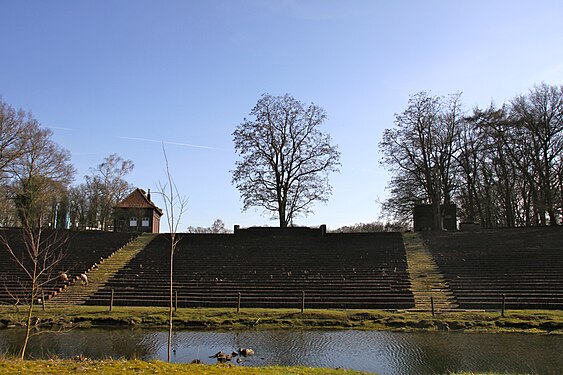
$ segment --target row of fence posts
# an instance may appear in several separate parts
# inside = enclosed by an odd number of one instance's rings
[[[239,313],[241,308],[241,302],[242,296],[241,292],[238,292],[237,297],[237,302],[236,309],[237,313]],[[301,306],[301,313],[303,313],[305,308],[305,291],[302,291]],[[111,289],[111,296],[110,300],[109,311],[111,312],[113,308],[114,296],[114,289]],[[175,291],[175,297],[174,310],[177,311],[178,307],[178,293],[179,292]],[[45,310],[45,304],[43,301],[43,310]],[[44,297],[43,300],[44,302]]]
[[[502,293],[501,315],[504,319],[505,316],[506,304],[506,295]],[[432,318],[433,317],[435,317],[435,310],[434,301],[434,297],[430,297]]]
[[[506,302],[506,298],[505,294],[502,295],[501,316],[505,318]],[[236,310],[239,314],[241,307],[241,302],[242,296],[241,292],[237,292],[237,299]],[[303,313],[305,309],[305,291],[302,291],[301,306],[301,313]],[[434,297],[430,297],[432,317],[435,317],[435,310]],[[113,308],[114,296],[114,289],[111,289],[111,297],[110,301],[109,310],[111,312]],[[177,311],[178,307],[178,293],[179,292],[175,291],[175,297],[174,310]],[[44,293],[42,289],[42,300],[43,310],[45,310],[45,302]]]

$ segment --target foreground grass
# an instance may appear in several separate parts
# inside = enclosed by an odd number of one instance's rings
[[[315,309],[307,310],[303,313],[295,309],[245,309],[238,313],[231,309],[221,309],[209,308],[205,309],[185,308],[174,313],[174,325],[176,329],[206,328],[211,329],[285,329],[289,328],[306,329],[349,329],[411,331],[454,331],[477,332],[521,332],[563,334],[563,311],[532,310],[528,311],[507,311],[504,318],[497,312],[448,312],[438,313],[434,318],[429,312],[412,312],[402,311],[392,312],[377,310],[327,310]],[[70,306],[36,310],[35,316],[43,326],[55,326],[59,325],[83,328],[96,327],[129,327],[158,328],[167,326],[167,309],[151,307],[118,307],[109,312],[107,307],[91,306]],[[17,310],[14,306],[0,306],[0,327],[20,326],[24,324],[24,309]]]
[[[120,360],[90,360],[86,359],[80,360],[41,360],[25,361],[8,359],[0,362],[0,374],[89,374],[114,374],[149,373],[156,374],[160,373],[167,374],[194,374],[219,375],[223,374],[230,375],[246,374],[255,375],[261,374],[272,375],[284,374],[291,375],[296,374],[309,375],[359,375],[368,373],[350,370],[300,367],[258,367],[258,368],[223,365],[172,364],[160,361]]]
[[[268,367],[239,367],[231,365],[205,365],[183,364],[171,364],[159,361],[123,360],[94,360],[84,359],[78,360],[74,359],[62,360],[57,359],[24,361],[13,359],[0,360],[0,374],[77,374],[140,374],[148,373],[157,374],[161,373],[167,374],[228,375],[358,375],[366,375],[373,374],[352,370],[319,368],[274,366]],[[473,373],[456,373],[456,375],[476,375]]]

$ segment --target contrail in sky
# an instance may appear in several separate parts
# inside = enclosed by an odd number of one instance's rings
[[[60,130],[71,131],[75,131],[75,129],[63,127],[51,126],[47,126],[47,128],[54,130]]]
[[[196,148],[207,149],[215,150],[219,150],[218,148],[207,146],[197,145],[186,143],[174,142],[158,140],[142,138],[130,137],[116,136],[117,138],[131,140],[150,142],[158,143],[162,143],[166,144],[183,146]]]

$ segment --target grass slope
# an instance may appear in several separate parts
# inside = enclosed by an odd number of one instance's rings
[[[454,330],[472,332],[521,332],[563,334],[563,311],[507,311],[504,318],[497,312],[449,312],[438,313],[434,318],[429,312],[390,312],[378,310],[307,310],[303,313],[294,309],[245,309],[238,313],[230,309],[187,309],[179,309],[174,315],[174,329],[191,329],[195,328],[218,329],[285,329],[289,328],[306,329],[322,328],[327,329],[355,329],[409,331],[426,330],[430,331],[443,330]],[[109,312],[107,307],[85,306],[70,306],[62,308],[50,308],[45,311],[36,310],[35,318],[44,326],[100,327],[116,326],[131,327],[167,327],[167,309],[152,307],[118,307]],[[21,326],[25,320],[22,308],[18,311],[13,307],[2,306],[0,310],[0,327]]]

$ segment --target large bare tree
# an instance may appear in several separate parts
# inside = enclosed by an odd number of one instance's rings
[[[49,129],[41,128],[39,122],[28,114],[20,125],[23,131],[15,139],[14,148],[21,151],[13,159],[6,171],[11,181],[10,187],[17,211],[22,235],[20,240],[5,236],[4,231],[0,235],[0,250],[14,261],[23,276],[21,282],[25,289],[25,299],[28,306],[26,330],[24,342],[20,355],[24,359],[32,327],[33,308],[43,286],[53,281],[56,277],[55,268],[60,262],[63,256],[62,247],[63,242],[54,231],[48,236],[44,235],[44,222],[50,220],[53,201],[65,194],[66,188],[73,178],[75,171],[70,161],[70,154],[52,140],[52,133]]]
[[[280,228],[292,224],[296,216],[310,214],[314,202],[326,202],[331,192],[331,187],[328,181],[329,172],[338,171],[340,154],[336,145],[333,145],[330,135],[321,131],[320,127],[327,117],[324,109],[314,104],[306,105],[287,94],[283,96],[272,96],[264,93],[250,113],[251,119],[245,119],[233,132],[235,150],[241,158],[236,164],[232,179],[240,193],[243,201],[243,210],[253,207],[261,207],[279,219]]]
[[[26,137],[24,130],[26,122],[34,121],[29,114],[24,113],[22,110],[16,110],[11,106],[3,101],[0,96],[0,181],[9,178],[11,169],[14,162],[23,154],[25,143],[21,141]]]
[[[390,181],[390,197],[383,206],[394,213],[397,218],[403,221],[410,216],[414,203],[421,202],[432,205],[435,219],[435,228],[442,228],[441,205],[450,203],[455,186],[455,155],[460,123],[462,119],[460,98],[459,94],[450,95],[448,98],[433,96],[425,92],[420,92],[410,97],[407,109],[401,113],[395,115],[395,127],[384,131],[383,138],[379,145],[384,155],[382,163],[395,174]]]
[[[44,220],[43,215],[48,215],[46,207],[66,193],[66,188],[74,178],[75,169],[70,160],[70,153],[52,140],[52,131],[41,127],[37,121],[31,118],[24,125],[24,137],[19,140],[20,144],[19,148],[24,150],[13,162],[9,172],[12,178],[15,203],[22,226],[28,225],[35,228]]]
[[[68,193],[68,201],[70,216],[71,228],[76,229],[86,229],[84,228],[107,230],[113,225],[113,207],[123,199],[135,188],[124,178],[134,169],[134,163],[130,160],[126,160],[116,154],[111,154],[95,167],[90,169],[91,174],[84,177],[84,182],[71,188]]]
[[[538,212],[541,224],[546,225],[546,213],[551,225],[557,225],[561,215],[557,215],[558,202],[558,189],[560,185],[557,179],[557,171],[563,150],[563,86],[550,86],[546,84],[536,85],[527,95],[517,96],[512,102],[512,110],[515,117],[515,125],[524,138],[518,140],[520,144],[525,144],[530,148],[528,154],[530,158],[532,171],[535,178],[529,182],[537,186],[538,196]],[[522,165],[519,157],[515,155],[514,160],[521,171],[528,171],[526,167]]]
[[[383,206],[402,218],[410,217],[413,203],[420,202],[431,203],[438,211],[439,204],[454,201],[459,205],[460,221],[479,222],[482,227],[556,225],[562,223],[563,207],[562,155],[563,151],[563,86],[535,85],[527,94],[517,96],[508,103],[497,107],[494,103],[485,109],[474,108],[471,114],[464,117],[460,109],[459,94],[445,98],[431,96],[423,92],[411,97],[408,108],[395,118],[395,128],[386,130],[381,143],[385,164],[393,173],[390,185],[390,196]]]
[[[125,180],[125,176],[133,170],[135,164],[130,160],[126,160],[115,154],[111,154],[103,160],[103,162],[96,167],[91,169],[92,174],[85,177],[89,201],[88,219],[90,226],[106,230],[113,224],[113,207],[127,195],[134,188]]]
[[[478,209],[481,224],[486,227],[503,226],[557,225],[561,220],[563,205],[560,198],[562,193],[560,177],[561,157],[563,150],[563,86],[550,86],[542,83],[530,90],[528,94],[516,96],[510,103],[499,108],[492,106],[486,110],[475,109],[472,115],[467,118],[467,129],[474,134],[473,144],[464,140],[462,157],[467,156],[466,152],[471,148],[473,164],[471,175],[467,174],[467,159],[460,161],[465,172],[462,177],[469,189],[459,192],[462,203],[462,214],[473,211],[471,200]],[[470,196],[469,188],[474,191]]]

